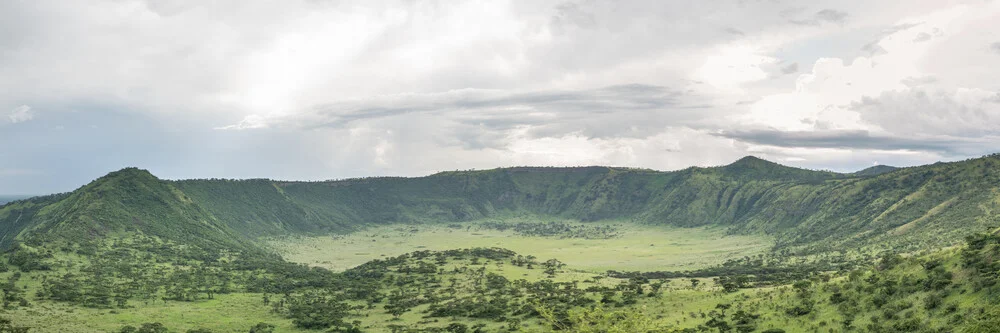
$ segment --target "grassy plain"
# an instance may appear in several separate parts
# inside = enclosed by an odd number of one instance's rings
[[[582,288],[593,285],[613,286],[623,281],[611,278],[596,280],[590,279],[608,270],[630,271],[679,270],[697,269],[719,264],[728,259],[765,253],[773,243],[764,237],[726,235],[722,228],[682,228],[599,221],[590,225],[612,226],[618,236],[605,239],[597,239],[524,236],[512,230],[500,231],[484,227],[477,222],[450,225],[394,225],[372,228],[346,235],[336,235],[271,239],[266,242],[290,261],[341,271],[374,259],[389,257],[420,250],[442,250],[479,247],[499,247],[509,249],[526,256],[531,255],[542,261],[553,258],[568,264],[558,275],[548,276],[539,268],[529,269],[508,264],[482,264],[488,271],[502,275],[511,280],[522,279],[533,281],[549,279],[559,282],[579,281]],[[112,332],[125,325],[137,326],[147,322],[161,322],[173,332],[184,332],[190,329],[203,328],[216,332],[245,332],[256,323],[265,322],[275,325],[278,332],[308,332],[294,327],[290,320],[271,312],[269,306],[263,304],[262,294],[236,293],[193,302],[133,300],[127,309],[94,309],[35,299],[30,307],[15,307],[0,311],[19,325],[32,327],[32,332]],[[718,302],[731,301],[743,293],[728,295],[720,294],[710,279],[703,279],[700,287],[692,289],[687,278],[666,283],[662,297],[643,299],[638,304],[664,322],[683,327],[692,327],[704,322],[700,314]],[[365,332],[388,332],[390,325],[416,325],[410,327],[437,327],[456,321],[469,325],[486,324],[488,328],[499,329],[501,324],[491,321],[456,318],[425,319],[422,311],[428,306],[423,304],[395,319],[379,306],[374,309],[356,310],[350,318],[364,322]],[[30,297],[40,289],[40,272],[25,273],[18,284]],[[523,322],[525,329],[539,328],[537,319]],[[61,259],[75,261],[83,260],[71,255]],[[14,272],[0,273],[0,278],[5,278]]]
[[[266,322],[276,326],[276,332],[299,332],[290,321],[269,311],[269,307],[262,305],[260,294],[238,293],[218,296],[214,299],[194,302],[159,301],[149,304],[143,304],[140,300],[126,309],[100,309],[88,308],[48,301],[40,301],[27,308],[15,308],[4,311],[4,315],[12,319],[16,325],[33,327],[29,332],[116,332],[124,325],[140,326],[142,323],[157,322],[164,324],[172,332],[185,332],[191,329],[202,328],[217,332],[246,332],[258,322]]]
[[[13,319],[16,325],[32,326],[31,332],[112,332],[124,325],[138,325],[148,322],[161,322],[173,332],[185,332],[190,329],[203,328],[216,332],[246,332],[254,323],[265,322],[276,325],[276,332],[316,332],[295,328],[290,320],[273,313],[262,302],[262,294],[236,293],[193,302],[157,301],[150,303],[134,300],[127,309],[93,309],[34,299],[31,306],[0,310],[1,315]],[[745,289],[732,293],[725,293],[710,279],[700,279],[700,285],[693,288],[689,279],[666,280],[662,292],[655,297],[641,297],[635,305],[660,322],[679,328],[694,328],[705,324],[718,304],[731,304],[732,311],[745,310],[760,315],[755,332],[773,328],[782,328],[789,332],[844,332],[844,322],[835,305],[828,302],[834,292],[830,287],[815,280],[809,298],[817,302],[812,312],[804,316],[785,315],[785,310],[796,305],[799,299],[793,287],[786,286]],[[390,325],[402,325],[413,328],[442,327],[450,323],[460,323],[468,325],[484,324],[489,331],[503,330],[503,323],[465,318],[424,318],[427,305],[421,305],[395,319],[380,306],[370,309],[354,310],[348,319],[362,321],[364,332],[391,332]],[[535,281],[549,278],[558,282],[580,281],[580,288],[598,285],[613,286],[625,281],[612,278],[593,280],[594,273],[579,270],[570,264],[553,277],[548,276],[538,268],[533,269],[485,260],[479,264],[466,261],[454,261],[441,268],[446,272],[462,267],[473,268],[479,266],[508,278]],[[894,316],[902,318],[927,318],[925,324],[936,326],[949,325],[943,320],[949,317],[931,315],[945,310],[924,310],[922,300],[931,293],[922,292],[890,304],[908,304]],[[956,286],[946,289],[943,303],[973,308],[982,295]],[[17,286],[33,296],[40,286],[40,272],[25,273]],[[895,269],[891,276],[920,276],[922,268],[919,263],[908,263]],[[869,323],[881,320],[882,312],[860,314],[854,323],[855,330],[863,331]],[[525,331],[542,331],[539,320],[531,319],[522,323]],[[952,252],[945,264],[953,267],[959,265],[956,254]],[[460,284],[471,283],[472,275],[456,274]],[[844,283],[847,277],[834,277],[831,283]],[[4,280],[14,272],[0,273]]]
[[[618,237],[606,239],[562,238],[518,235],[512,230],[501,231],[484,228],[476,222],[451,225],[393,225],[372,228],[346,235],[306,237],[301,236],[272,239],[267,242],[287,260],[342,271],[371,260],[421,250],[442,250],[479,247],[500,247],[525,255],[533,255],[542,260],[553,258],[558,259],[574,269],[589,272],[602,273],[608,270],[631,271],[679,271],[703,268],[721,263],[728,259],[765,253],[772,245],[771,240],[762,236],[728,235],[720,228],[686,228],[640,225],[628,223],[598,222],[613,225],[618,231]]]

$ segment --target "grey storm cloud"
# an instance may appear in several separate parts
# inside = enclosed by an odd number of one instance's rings
[[[813,26],[825,23],[843,23],[849,14],[845,12],[832,9],[824,9],[814,13],[811,17],[803,19],[795,19],[789,20],[789,22],[798,25],[811,25]]]
[[[849,105],[849,109],[858,112],[863,120],[872,124],[876,124],[885,130],[898,135],[909,135],[915,133],[930,133],[970,139],[980,137],[1000,135],[1000,106],[988,102],[994,95],[986,91],[980,91],[977,103],[970,103],[965,100],[971,97],[958,93],[918,87],[908,90],[883,92],[877,96],[865,96]]]
[[[876,135],[864,130],[791,131],[765,130],[733,130],[715,133],[714,135],[762,145],[795,148],[824,148],[857,149],[902,150],[927,151],[935,151],[949,154],[989,151],[986,147],[990,142],[989,140],[975,140],[943,137],[922,138]]]
[[[878,44],[882,39],[895,33],[913,28],[921,25],[924,23],[903,23],[894,25],[879,32],[872,41],[862,46],[860,50],[864,52],[869,56],[881,55],[886,53],[885,49]]]
[[[843,22],[848,15],[846,12],[839,11],[831,9],[825,9],[816,13],[815,17],[817,20],[829,22]]]
[[[571,118],[584,118],[602,114],[649,110],[697,108],[701,105],[683,105],[681,101],[685,94],[680,91],[660,86],[637,84],[611,86],[593,90],[518,93],[511,94],[502,92],[469,90],[429,95],[407,97],[387,103],[382,101],[347,102],[321,106],[303,115],[309,128],[328,127],[344,127],[355,121],[394,117],[410,114],[423,113],[454,117],[466,123],[481,124],[491,128],[508,128],[518,125],[538,124]],[[554,114],[558,119],[531,116],[538,113]],[[376,105],[357,105],[368,103]]]
[[[987,99],[988,102],[995,103],[1000,103],[1000,92],[997,92],[992,96]]]
[[[990,45],[990,49],[994,52],[1000,54],[1000,42],[995,42]]]
[[[798,63],[792,63],[785,66],[781,67],[781,70],[782,74],[789,74],[796,73],[800,70],[799,69]]]
[[[908,77],[900,82],[908,87],[912,88],[924,85],[932,84],[938,82],[938,78],[931,76],[923,76],[919,77]]]
[[[738,29],[731,27],[727,27],[727,28],[723,30],[727,33],[740,36],[744,36],[747,34],[746,33]]]

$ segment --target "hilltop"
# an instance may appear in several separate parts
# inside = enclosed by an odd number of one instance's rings
[[[162,181],[145,170],[134,168],[126,168],[108,174],[70,193],[13,202],[0,209],[0,218],[6,231],[0,238],[0,245],[9,246],[16,239],[33,243],[60,242],[74,243],[132,232],[209,249],[227,248],[241,250],[251,249],[251,241],[240,237],[227,226],[217,223],[214,217],[168,182]]]
[[[900,169],[900,168],[892,166],[884,165],[874,165],[876,166],[869,167],[850,174],[856,176],[876,176],[885,173],[891,172]]]

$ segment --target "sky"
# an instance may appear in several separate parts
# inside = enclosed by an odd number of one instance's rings
[[[114,0],[110,1],[0,0],[0,194],[37,194],[69,191],[111,171],[131,166],[147,169],[162,178],[260,178],[314,180],[372,176],[420,176],[442,171],[530,165],[549,166],[609,165],[667,170],[728,164],[746,154],[797,167],[848,172],[879,164],[906,166],[965,159],[1000,152],[1000,1],[785,1],[781,0],[699,1],[337,1],[327,0],[247,1]]]

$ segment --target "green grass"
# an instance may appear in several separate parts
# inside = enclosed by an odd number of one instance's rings
[[[907,301],[913,305],[897,312],[891,322],[898,322],[910,317],[921,318],[927,327],[949,327],[952,316],[942,309],[924,310],[921,302],[932,293],[944,294],[943,304],[957,304],[960,308],[956,314],[967,316],[980,307],[988,306],[986,291],[975,291],[968,286],[968,271],[962,270],[958,249],[946,249],[927,255],[907,259],[890,269],[867,272],[853,283],[842,273],[834,273],[828,283],[817,275],[809,288],[815,307],[811,313],[801,316],[786,315],[785,310],[798,302],[799,298],[791,286],[745,289],[726,294],[710,279],[700,279],[700,287],[692,288],[689,279],[670,279],[657,297],[641,297],[633,307],[611,309],[629,311],[640,308],[655,321],[678,328],[696,328],[706,323],[717,304],[731,304],[730,313],[743,309],[760,316],[756,324],[758,332],[770,328],[781,328],[789,332],[846,332],[842,327],[844,317],[830,300],[834,288],[845,288],[859,303],[861,313],[855,317],[855,331],[864,331],[869,323],[883,323],[882,310],[871,305],[872,290],[879,288],[865,280],[876,273],[881,281],[918,281],[926,276],[923,262],[937,258],[950,271],[955,272],[954,284],[936,292],[915,287],[915,291],[903,292],[890,299],[889,305]],[[216,332],[244,332],[259,321],[277,325],[278,332],[310,332],[295,328],[289,320],[271,312],[263,303],[261,294],[239,293],[218,296],[214,299],[191,302],[157,301],[149,303],[134,299],[126,309],[94,309],[37,300],[31,297],[39,289],[42,272],[24,273],[17,285],[33,300],[30,308],[14,307],[0,311],[0,316],[12,319],[16,325],[33,326],[32,332],[111,332],[125,325],[137,325],[147,322],[161,322],[176,333],[195,328],[206,328]],[[356,260],[355,256],[378,256],[381,249],[366,243],[401,242],[418,250],[471,245],[484,246],[483,242],[516,238],[515,244],[556,253],[548,243],[565,244],[613,241],[623,245],[651,238],[684,239],[660,254],[667,257],[674,251],[685,251],[685,246],[695,246],[704,253],[717,253],[710,244],[733,247],[739,237],[725,236],[715,229],[675,229],[620,225],[622,237],[609,240],[561,239],[546,238],[541,240],[488,230],[476,230],[472,223],[468,229],[391,226],[367,230],[332,241],[348,243],[338,245],[320,241],[331,238],[311,238],[294,241],[272,241],[272,246],[284,246],[284,252],[300,248],[313,250],[300,253],[304,259],[319,260],[332,253],[314,250],[322,243],[347,260]],[[361,320],[365,332],[390,332],[390,325],[406,325],[416,328],[443,327],[453,322],[469,325],[484,323],[491,331],[502,327],[503,323],[465,318],[423,318],[427,305],[417,306],[397,319],[387,314],[381,304],[373,309],[354,310],[347,320]],[[532,269],[486,260],[477,266],[468,260],[455,260],[442,267],[446,273],[457,267],[480,267],[511,279],[541,280],[549,277],[539,268]],[[615,286],[624,280],[609,278],[593,282],[595,267],[582,268],[570,263],[552,279],[558,282],[579,281],[581,288],[598,285]],[[524,329],[541,331],[545,326],[539,319],[523,321]],[[442,281],[452,278],[467,279],[472,275],[444,273]],[[76,255],[59,254],[61,260],[84,260]],[[587,263],[587,256],[566,256],[571,259]],[[415,240],[441,242],[423,246]],[[0,280],[4,280],[14,272],[0,273]],[[994,258],[993,252],[984,252],[984,258]],[[538,254],[539,262],[550,257]],[[350,242],[357,245],[365,248],[352,248]],[[765,240],[756,239],[758,246]],[[993,251],[990,246],[982,251]],[[386,290],[396,289],[387,285]]]
[[[764,253],[770,249],[771,240],[763,236],[728,235],[720,228],[682,228],[619,223],[620,237],[608,239],[590,239],[522,236],[510,231],[500,231],[478,228],[476,223],[463,223],[461,228],[451,228],[440,225],[394,225],[371,228],[344,236],[285,237],[268,240],[268,244],[281,253],[286,260],[342,271],[373,259],[388,257],[419,250],[442,250],[477,247],[500,247],[527,255],[533,255],[542,260],[555,258],[578,270],[596,273],[602,273],[608,270],[631,271],[678,271],[698,269],[719,264],[728,259]]]
[[[116,331],[125,325],[139,326],[143,322],[161,322],[173,332],[182,332],[196,328],[206,328],[216,332],[247,332],[250,327],[259,322],[267,322],[277,326],[279,332],[306,332],[294,328],[290,321],[270,312],[261,302],[261,294],[239,294],[219,295],[216,299],[193,302],[169,302],[165,304],[161,301],[147,305],[138,302],[132,308],[112,310],[87,308],[52,302],[39,302],[31,307],[5,311],[5,315],[13,320],[16,325],[32,327],[31,332],[107,332]]]

